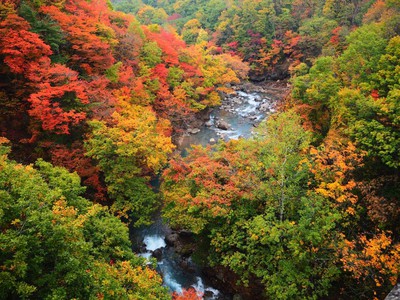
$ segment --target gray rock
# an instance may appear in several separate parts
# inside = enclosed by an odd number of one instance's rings
[[[190,128],[186,130],[188,131],[187,132],[190,134],[196,134],[201,131],[200,130],[199,128]]]
[[[230,125],[226,122],[222,120],[219,120],[216,124],[217,128],[224,130],[228,130],[230,127]]]
[[[266,112],[270,110],[270,106],[269,103],[264,103],[260,105],[258,109],[262,112]]]
[[[156,258],[158,260],[156,261],[161,261],[162,259],[162,249],[160,248],[161,249],[157,249],[152,252],[152,257]]]
[[[213,138],[212,137],[209,141],[210,144],[215,144],[216,142],[217,141]]]
[[[232,102],[236,104],[241,104],[242,102],[242,100],[238,97],[233,97],[232,99],[231,97],[231,102]]]
[[[386,297],[385,300],[399,300],[400,298],[400,284],[397,284]]]
[[[208,121],[204,123],[206,124],[203,124],[207,127],[209,127],[213,126],[213,121],[211,120]]]
[[[254,101],[259,102],[263,101],[262,100],[261,96],[257,95],[254,99]]]

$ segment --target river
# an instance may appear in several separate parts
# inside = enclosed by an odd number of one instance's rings
[[[247,88],[242,90],[238,88],[236,92],[226,97],[223,101],[221,106],[213,110],[210,115],[210,120],[202,126],[190,131],[198,133],[192,134],[186,134],[182,136],[178,148],[183,156],[187,155],[187,152],[191,145],[205,145],[214,143],[221,139],[226,141],[232,139],[245,138],[249,138],[254,127],[269,114],[275,111],[275,105],[277,101],[277,97],[268,93],[268,90]],[[134,250],[139,251],[141,256],[148,258],[152,256],[158,257],[158,263],[157,270],[161,273],[165,285],[173,292],[179,293],[184,289],[194,287],[198,292],[202,294],[204,299],[214,299],[223,300],[232,299],[230,295],[225,295],[214,287],[208,284],[207,279],[203,277],[201,270],[191,259],[191,257],[187,258],[182,266],[182,257],[176,253],[174,248],[167,244],[166,237],[172,232],[167,225],[163,223],[159,213],[154,218],[155,223],[147,227],[138,229],[133,235],[133,241],[135,245],[144,243],[144,248]]]

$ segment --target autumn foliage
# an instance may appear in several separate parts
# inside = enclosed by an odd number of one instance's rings
[[[203,298],[200,293],[193,288],[191,288],[183,290],[181,294],[175,293],[177,292],[173,293],[173,300],[198,300],[203,299]]]
[[[170,136],[185,128],[194,114],[210,105],[217,105],[220,97],[215,91],[230,82],[238,80],[240,70],[221,63],[221,59],[194,47],[189,50],[185,42],[174,33],[161,28],[141,26],[133,16],[111,10],[106,1],[46,1],[41,4],[25,2],[2,2],[0,18],[0,75],[2,79],[2,110],[0,126],[3,135],[17,145],[35,150],[29,160],[41,157],[79,173],[90,188],[88,196],[99,202],[106,201],[113,189],[108,186],[107,171],[104,166],[99,165],[100,155],[93,160],[83,147],[85,138],[95,138],[92,124],[102,124],[120,136],[120,141],[114,140],[120,148],[124,143],[132,147],[134,140],[141,144],[137,150],[122,154],[133,159],[140,170],[127,176],[137,176],[145,185],[150,175],[162,168],[172,148]],[[215,64],[222,73],[214,74]],[[230,76],[221,78],[216,77],[226,73]],[[7,125],[12,120],[12,129]]]
[[[50,0],[27,1],[1,0],[0,8],[0,298],[77,299],[202,299],[194,288],[172,295],[163,287],[161,277],[140,258],[132,254],[126,222],[134,226],[150,225],[152,215],[161,209],[163,217],[174,227],[190,231],[201,244],[203,263],[223,268],[237,276],[239,285],[254,284],[262,297],[272,299],[382,299],[396,282],[400,271],[399,175],[400,161],[400,59],[399,4],[394,0],[361,1],[183,0],[164,1]],[[178,137],[202,113],[221,104],[221,98],[247,77],[256,81],[290,79],[284,83],[291,87],[291,93],[278,113],[257,125],[252,138],[235,140],[209,147],[193,147],[187,157],[181,157],[175,150]],[[151,184],[161,178],[161,193]]]

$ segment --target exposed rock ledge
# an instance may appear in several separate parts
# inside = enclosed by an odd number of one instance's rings
[[[387,296],[385,299],[386,300],[399,300],[400,298],[400,283],[398,283]]]

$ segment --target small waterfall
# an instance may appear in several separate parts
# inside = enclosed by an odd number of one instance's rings
[[[154,251],[158,249],[164,248],[166,245],[165,240],[165,236],[157,235],[149,235],[144,237],[144,240],[143,240],[146,246],[146,249],[150,251]]]

